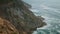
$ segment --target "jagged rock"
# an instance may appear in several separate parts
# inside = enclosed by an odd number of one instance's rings
[[[35,29],[43,26],[47,24],[45,23],[41,20],[41,19],[36,17],[28,8],[24,3],[22,0],[4,0],[6,1],[3,0],[4,1],[0,2],[1,6],[0,7],[0,17],[4,19],[9,21],[7,24],[10,22],[13,26],[14,25],[14,27],[11,27],[14,28],[15,27],[18,31],[19,33],[20,34],[31,34],[33,32],[31,31],[37,30]],[[8,25],[9,27],[10,25],[11,24]],[[7,2],[7,3],[6,4],[6,2]],[[7,26],[6,27],[7,29]],[[9,28],[11,29],[10,27]],[[0,1],[1,1],[1,0],[0,0]]]
[[[0,18],[0,34],[18,34],[20,33],[16,30],[15,26],[12,25],[9,21],[2,18]]]

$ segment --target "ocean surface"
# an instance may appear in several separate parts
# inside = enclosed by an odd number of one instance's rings
[[[60,0],[22,0],[24,1],[32,6],[32,8],[30,10],[37,16],[41,16],[46,19],[44,21],[48,24],[45,26],[40,28],[36,28],[38,29],[31,34],[60,34]]]

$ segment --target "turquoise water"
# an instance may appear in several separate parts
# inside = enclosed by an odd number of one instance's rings
[[[40,28],[36,28],[38,29],[32,33],[35,34],[60,34],[60,0],[23,0],[26,2],[32,5],[32,8],[30,10],[37,16],[41,16],[46,19],[44,21],[48,24],[45,26]]]

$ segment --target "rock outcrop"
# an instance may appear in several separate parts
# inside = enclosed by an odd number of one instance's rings
[[[29,9],[29,7],[26,3],[21,0],[0,0],[0,15],[1,19],[0,20],[0,26],[1,24],[0,29],[1,31],[1,27],[6,28],[5,30],[3,28],[2,31],[3,32],[7,33],[6,34],[10,33],[8,34],[11,34],[11,31],[9,30],[12,30],[12,32],[17,32],[14,34],[31,34],[33,32],[31,31],[37,30],[35,29],[43,26],[47,24],[41,20],[41,19],[36,17]],[[27,6],[28,6],[28,7],[27,8]],[[4,24],[6,25],[3,25]],[[0,31],[0,33],[1,33],[1,32]],[[3,31],[3,30],[4,30],[4,31]]]
[[[19,33],[15,27],[13,26],[15,25],[13,25],[7,20],[0,18],[0,34],[19,34]]]

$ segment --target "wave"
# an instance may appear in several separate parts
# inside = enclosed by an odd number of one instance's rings
[[[54,8],[47,6],[43,4],[41,4],[40,7],[41,8],[44,10],[51,10],[55,12],[60,13],[59,9]]]

